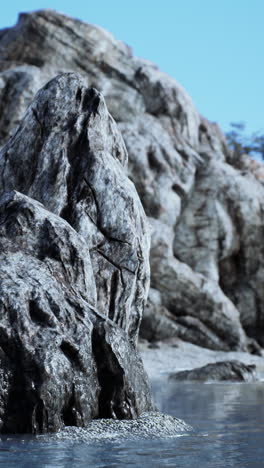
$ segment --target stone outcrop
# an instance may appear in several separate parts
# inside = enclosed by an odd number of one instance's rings
[[[41,433],[55,431],[67,425],[84,426],[93,418],[132,419],[152,408],[148,381],[135,347],[141,317],[149,286],[149,229],[143,209],[134,186],[125,174],[127,155],[122,138],[106,107],[103,97],[93,88],[87,88],[79,75],[65,72],[49,82],[37,94],[13,136],[0,151],[0,173],[1,187],[0,210],[0,299],[1,303],[0,334],[0,431]]]
[[[247,350],[258,352],[257,342],[263,346],[264,312],[264,291],[262,285],[264,258],[262,242],[264,203],[264,184],[249,165],[237,164],[229,151],[219,128],[199,115],[189,97],[179,84],[161,72],[150,62],[133,57],[130,49],[101,28],[86,24],[49,10],[21,15],[16,26],[2,31],[0,37],[0,136],[2,145],[7,141],[39,87],[61,72],[79,72],[88,85],[97,88],[105,97],[108,108],[116,121],[124,139],[128,153],[128,175],[135,185],[151,225],[152,239],[150,259],[151,267],[151,294],[142,330],[151,340],[176,336],[208,348],[222,350]],[[64,218],[84,237],[89,233],[93,247],[89,247],[95,278],[98,284],[101,269],[110,268],[105,253],[92,250],[98,240],[108,243],[109,255],[112,248],[124,266],[122,273],[116,272],[119,281],[124,281],[125,294],[119,300],[132,321],[125,320],[130,333],[135,336],[140,317],[137,309],[144,302],[142,280],[133,285],[132,297],[139,306],[131,304],[126,308],[130,285],[128,278],[141,255],[139,250],[130,247],[133,228],[128,228],[128,237],[121,235],[117,253],[115,241],[108,238],[117,238],[113,226],[119,219],[112,217],[99,219],[100,237],[97,230],[95,243],[92,229],[96,215],[96,203],[103,209],[106,199],[99,194],[96,202],[89,187],[108,177],[95,169],[87,183],[78,183],[78,174],[71,173],[70,192],[74,210],[69,203],[62,179],[67,178],[68,170],[63,154],[53,161],[64,166],[55,182],[56,193],[61,190],[59,198],[42,184],[51,177],[47,171],[43,180],[33,186],[25,174],[33,172],[29,162],[24,161],[25,169],[17,176],[12,165],[18,151],[26,157],[20,142],[20,136],[17,132],[14,137],[15,152],[5,167],[8,190],[14,188],[40,201],[50,210]],[[44,123],[44,134],[51,132],[42,103],[30,111],[36,115],[31,117],[40,147]],[[111,284],[99,285],[98,308],[102,308],[105,298],[104,292],[116,287]],[[58,129],[52,129],[59,151],[63,152],[62,136]],[[126,157],[123,148],[112,160],[113,165]],[[76,143],[76,136],[72,133],[68,148]],[[68,124],[79,131],[80,122],[71,124],[69,115]],[[62,115],[66,111],[61,101]]]
[[[181,371],[170,375],[170,380],[181,381],[188,381],[211,382],[217,381],[246,382],[252,382],[256,380],[255,372],[256,366],[254,365],[247,365],[243,363],[236,360],[231,361],[227,361],[212,363],[202,367],[189,370]]]

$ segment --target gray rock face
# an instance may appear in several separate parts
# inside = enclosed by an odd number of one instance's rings
[[[202,367],[190,370],[183,371],[170,375],[170,380],[185,381],[221,381],[244,382],[251,382],[256,380],[255,371],[256,365],[247,365],[241,362],[235,360],[233,361],[219,362],[206,365]]]
[[[148,381],[135,347],[140,320],[149,285],[149,234],[145,215],[134,186],[125,173],[127,154],[121,137],[101,95],[94,88],[86,88],[77,74],[61,74],[38,92],[15,133],[0,152],[1,193],[0,204],[0,275],[1,279],[0,358],[1,362],[0,409],[0,432],[54,432],[66,425],[85,426],[92,418],[105,417],[132,419],[152,408]]]
[[[199,115],[188,96],[178,83],[161,72],[150,62],[133,57],[129,48],[98,27],[86,24],[49,10],[21,15],[17,25],[2,32],[0,39],[0,106],[3,110],[0,124],[1,145],[6,141],[38,87],[62,71],[78,71],[86,81],[104,94],[109,109],[123,135],[129,156],[128,174],[134,183],[152,227],[151,263],[152,291],[146,315],[145,326],[155,339],[176,336],[208,348],[222,350],[258,350],[249,336],[263,345],[264,313],[264,291],[262,285],[264,261],[262,245],[264,186],[247,164],[242,167],[233,161],[222,134],[217,125],[211,124]],[[9,187],[22,191],[42,202],[46,207],[63,217],[84,237],[89,234],[96,249],[90,252],[96,282],[99,286],[98,306],[101,311],[106,291],[110,291],[116,280],[102,282],[98,278],[108,261],[98,244],[98,230],[94,240],[91,228],[95,220],[97,202],[101,211],[106,202],[103,187],[97,195],[98,202],[89,201],[90,217],[85,212],[85,207],[92,196],[89,188],[108,179],[102,166],[101,170],[89,173],[88,185],[71,172],[70,199],[74,199],[74,210],[69,206],[63,180],[69,179],[66,160],[62,153],[52,164],[61,164],[64,169],[58,172],[53,195],[47,183],[51,174],[46,171],[42,181],[32,184],[26,174],[32,172],[27,161],[23,158],[24,170],[20,172],[19,185],[11,167],[16,156],[8,156],[5,179]],[[116,273],[126,292],[118,300],[125,313],[125,327],[135,336],[140,315],[137,309],[144,301],[144,274],[133,288],[134,305],[129,302],[129,278],[142,254],[138,248],[130,249],[133,228],[119,238],[117,258],[121,258],[123,279]],[[45,89],[40,98],[38,108],[30,107],[38,118],[31,117],[40,147],[42,126],[52,140],[61,148],[77,144],[78,137],[71,132],[73,142],[65,143],[61,131],[68,107],[61,101],[61,122],[51,133],[45,110]],[[117,219],[103,217],[99,220],[102,241],[108,237],[108,252],[112,261],[116,245],[109,237],[117,239],[113,227]],[[113,166],[126,159],[122,143],[112,159]],[[84,111],[76,124],[67,116],[68,125],[80,136]],[[18,134],[13,153],[25,154]],[[69,94],[68,98],[73,114],[76,104],[75,96]],[[88,191],[90,195],[80,200],[82,191]],[[103,148],[113,145],[105,140]],[[120,198],[123,184],[118,187]],[[12,96],[13,82],[16,91]],[[107,125],[107,119],[99,124]],[[43,166],[47,163],[41,158]]]
[[[133,185],[126,176],[123,167],[127,161],[127,154],[122,140],[100,94],[93,88],[86,89],[79,77],[73,74],[64,74],[53,80],[37,94],[15,134],[2,150],[0,154],[0,182],[3,190],[8,191],[15,189],[44,204],[46,208],[69,222],[73,228],[83,236],[89,247],[97,289],[97,305],[99,310],[113,320],[131,336],[136,337],[149,282],[148,252],[149,248],[148,229],[142,207]]]
[[[19,123],[23,116],[27,107],[30,105],[34,95],[42,85],[43,79],[41,72],[37,67],[24,65],[15,66],[10,69],[8,67],[5,71],[5,64],[1,63],[0,86],[0,143],[1,145],[7,141],[12,134],[12,132]]]

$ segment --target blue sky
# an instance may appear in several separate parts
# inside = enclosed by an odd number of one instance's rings
[[[249,133],[264,129],[264,62],[263,58],[264,38],[264,0],[135,0],[131,1],[111,0],[52,0],[26,0],[22,1],[14,0],[1,8],[0,28],[13,25],[20,11],[28,11],[44,8],[52,8],[91,23],[98,24],[113,33],[115,37],[132,46],[134,54],[151,60],[182,84],[192,98],[199,111],[210,120],[218,122],[226,132],[230,122],[245,121]]]

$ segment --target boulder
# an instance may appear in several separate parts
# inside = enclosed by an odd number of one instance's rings
[[[1,279],[0,356],[1,363],[0,408],[0,431],[42,433],[56,431],[68,425],[85,426],[92,418],[132,419],[153,408],[147,377],[135,347],[144,304],[147,296],[149,283],[149,229],[143,209],[133,184],[128,178],[125,171],[127,156],[123,141],[101,95],[93,88],[87,88],[78,75],[69,73],[59,75],[38,92],[16,131],[0,152],[1,191],[0,206],[0,275]]]
[[[197,368],[190,370],[181,371],[170,375],[169,378],[170,380],[183,381],[190,381],[209,382],[220,381],[243,382],[252,382],[256,380],[255,370],[257,366],[250,364],[252,365],[248,365],[236,360],[231,361],[226,361],[211,363],[199,368]]]

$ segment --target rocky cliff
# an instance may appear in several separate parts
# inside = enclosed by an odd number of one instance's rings
[[[153,63],[133,57],[131,50],[102,29],[48,10],[33,13],[20,15],[17,26],[0,31],[0,174],[2,190],[10,195],[2,195],[3,264],[10,284],[13,249],[20,256],[30,255],[31,267],[26,268],[21,281],[31,274],[28,313],[49,321],[47,310],[56,310],[35,293],[33,271],[43,271],[44,277],[50,268],[56,269],[55,280],[67,284],[67,294],[73,294],[80,307],[93,307],[88,314],[101,323],[94,336],[104,336],[104,354],[108,355],[109,334],[122,330],[131,342],[135,343],[148,286],[147,249],[147,227],[142,209],[130,179],[134,183],[147,216],[152,235],[150,252],[151,286],[141,328],[142,335],[150,340],[163,339],[174,336],[211,349],[257,351],[263,343],[264,313],[264,251],[262,247],[264,208],[264,186],[249,165],[233,160],[220,129],[199,115],[190,98],[178,83],[163,73]],[[94,358],[100,355],[100,338],[95,338]],[[74,352],[69,344],[65,344],[66,361]],[[62,304],[66,297],[63,291],[63,297],[51,300],[56,304]],[[46,293],[54,287],[45,278]],[[102,95],[123,139],[106,109]],[[9,207],[15,232],[10,228]],[[101,364],[101,376],[109,364]],[[117,348],[113,353],[121,364]],[[14,297],[20,294],[14,285]],[[3,294],[12,294],[8,286]],[[34,263],[42,262],[38,269]]]

